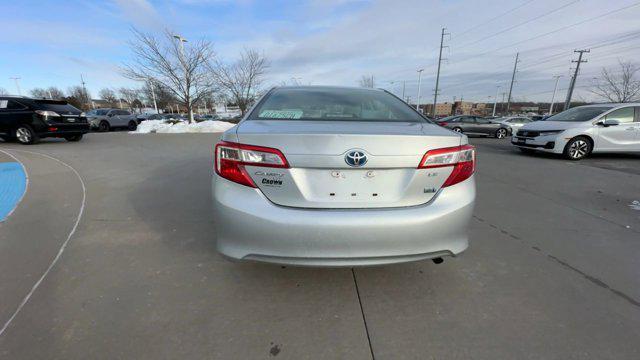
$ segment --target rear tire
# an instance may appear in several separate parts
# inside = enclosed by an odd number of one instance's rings
[[[592,152],[593,146],[590,139],[581,135],[570,140],[566,145],[563,152],[564,157],[569,160],[575,161],[580,160],[586,157]]]
[[[22,125],[17,127],[14,133],[17,140],[20,144],[26,145],[30,145],[39,142],[39,137],[33,130],[30,126],[26,125]]]
[[[137,123],[135,121],[131,121],[128,123],[128,127],[127,127],[129,131],[135,131],[137,128]]]
[[[80,141],[83,137],[83,134],[79,134],[77,135],[69,136],[65,136],[65,139],[70,142],[76,142]]]
[[[104,120],[100,122],[98,126],[98,131],[102,132],[106,132],[110,131],[110,125],[106,120],[105,122]]]
[[[503,128],[500,128],[496,131],[495,136],[498,139],[502,139],[506,138],[508,133],[507,129]]]

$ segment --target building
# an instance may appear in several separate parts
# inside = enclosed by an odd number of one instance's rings
[[[453,104],[445,102],[446,103],[440,103],[436,104],[435,117],[441,117],[450,116],[452,113]],[[420,107],[423,113],[434,117],[433,104],[427,104]]]
[[[453,114],[456,115],[471,115],[473,107],[474,107],[474,103],[466,101],[455,101],[453,105]]]
[[[472,108],[471,111],[471,115],[480,116],[487,116],[489,112],[488,109],[490,108],[484,103],[475,103]]]

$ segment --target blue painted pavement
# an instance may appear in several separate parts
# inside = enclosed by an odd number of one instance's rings
[[[27,178],[23,168],[18,162],[5,162],[0,164],[0,222],[4,221],[12,211],[16,208],[26,189]]]

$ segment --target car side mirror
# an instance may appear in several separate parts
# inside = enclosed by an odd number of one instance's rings
[[[601,120],[596,123],[596,125],[599,125],[604,127],[615,126],[620,125],[620,121],[615,119],[608,119],[604,120]]]
[[[111,113],[107,115],[109,117],[113,117],[114,115],[115,114]]]

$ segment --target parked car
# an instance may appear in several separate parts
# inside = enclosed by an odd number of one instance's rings
[[[497,118],[492,120],[494,122],[500,123],[505,130],[503,132],[505,137],[509,134],[515,133],[519,128],[533,121],[533,120],[527,117],[521,116],[512,116],[510,117]]]
[[[218,120],[219,118],[219,116],[214,114],[208,114],[204,115],[200,115],[196,117],[195,118],[196,121],[209,121]]]
[[[238,125],[225,132],[215,147],[212,193],[218,250],[228,258],[286,264],[314,266],[354,266],[384,264],[430,259],[439,264],[444,256],[455,256],[468,247],[467,227],[472,215],[475,198],[475,148],[469,145],[467,137],[441,128],[428,121],[407,104],[384,90],[356,88],[306,86],[273,88]]]
[[[159,114],[151,113],[142,113],[135,116],[138,123],[139,124],[143,121],[147,120],[151,117]]]
[[[137,128],[138,122],[135,115],[134,115],[129,111],[121,109],[97,109],[89,112],[87,116],[92,129],[97,129],[98,131],[105,132],[118,128],[125,128],[131,131],[135,130]]]
[[[437,121],[438,125],[442,126],[459,133],[463,133],[469,135],[474,135],[493,136],[497,138],[504,138],[510,135],[510,129],[497,122],[477,116],[465,115],[460,115],[456,116],[452,116],[441,119]]]
[[[167,118],[167,114],[151,114],[144,120],[163,120]]]
[[[16,140],[23,144],[33,144],[41,138],[52,137],[64,138],[69,141],[80,141],[85,133],[89,132],[89,127],[85,113],[64,101],[43,99],[35,99],[24,97],[18,97],[0,96],[0,138],[6,141]]]
[[[520,148],[524,152],[529,153],[539,151],[562,154],[569,160],[580,160],[594,152],[640,152],[640,103],[627,103],[625,104],[603,104],[582,106],[573,108],[554,115],[543,121],[532,122],[520,128],[512,138],[512,143]]]

